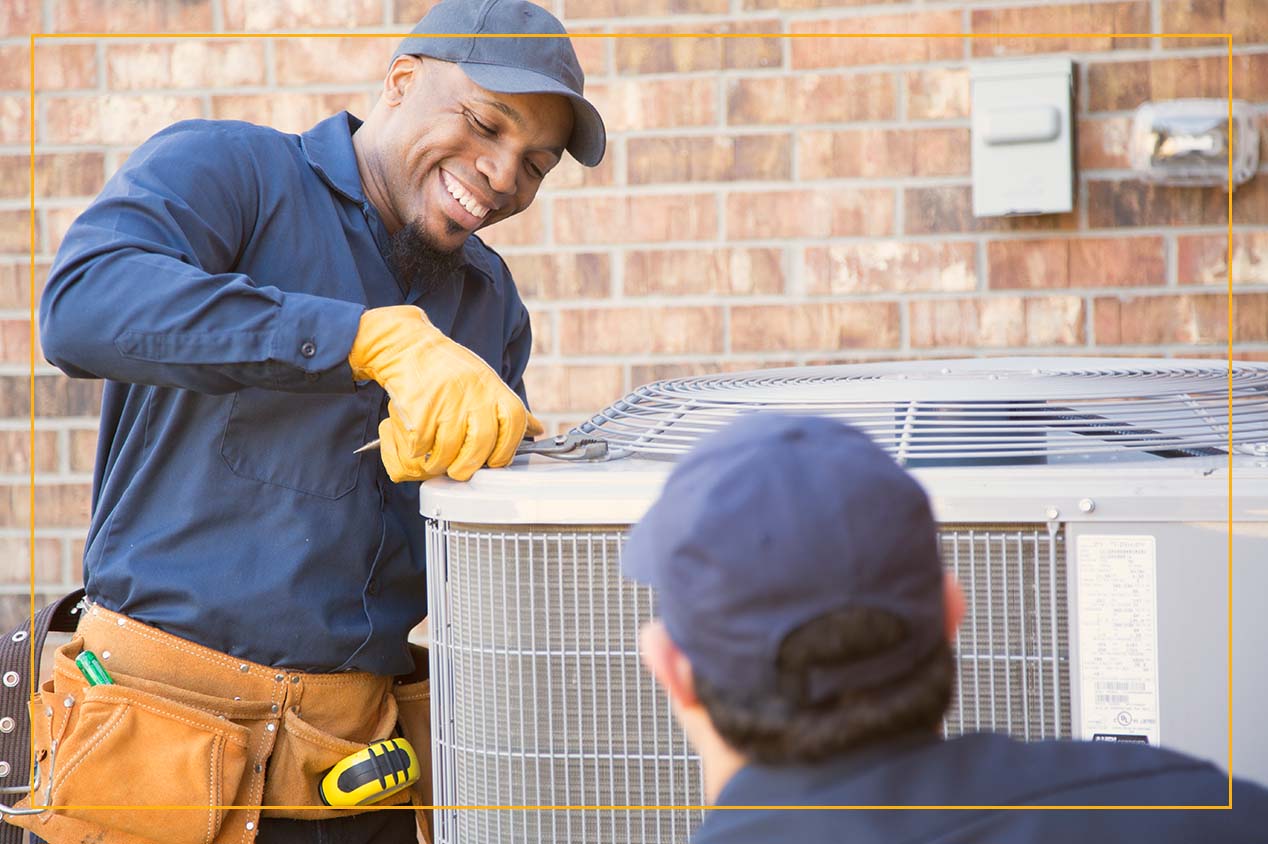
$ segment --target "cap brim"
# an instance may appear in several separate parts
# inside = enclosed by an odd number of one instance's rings
[[[475,62],[457,62],[472,81],[489,91],[510,94],[554,94],[566,97],[571,103],[574,114],[573,130],[566,149],[579,163],[591,167],[596,166],[603,158],[606,145],[606,132],[601,116],[590,102],[558,81],[542,74],[523,69]]]

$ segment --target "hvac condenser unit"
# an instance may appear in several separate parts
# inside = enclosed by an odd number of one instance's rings
[[[997,359],[796,368],[658,382],[637,390],[573,431],[558,447],[558,459],[531,457],[504,471],[481,471],[471,483],[426,482],[420,499],[427,525],[436,804],[446,806],[694,806],[703,802],[698,764],[636,652],[637,626],[654,613],[650,592],[621,579],[619,562],[626,531],[649,507],[676,459],[700,439],[743,413],[816,413],[858,425],[911,470],[930,493],[940,525],[943,558],[968,594],[969,612],[955,645],[960,667],[945,732],[1000,731],[1025,739],[1076,738],[1157,743],[1228,765],[1232,711],[1233,765],[1237,774],[1268,782],[1268,733],[1260,716],[1268,696],[1268,627],[1262,605],[1268,592],[1268,365],[1181,360]],[[439,809],[436,840],[445,844],[683,842],[700,819],[699,811],[572,809],[547,810]],[[1230,681],[1230,569],[1232,573],[1232,685]]]

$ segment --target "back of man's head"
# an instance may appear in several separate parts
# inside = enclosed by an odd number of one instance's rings
[[[938,553],[936,528],[925,493],[912,478],[862,432],[830,419],[763,414],[746,417],[706,440],[673,470],[659,499],[633,531],[622,558],[627,574],[655,588],[659,615],[671,640],[690,663],[693,690],[723,741],[745,756],[766,763],[810,763],[891,734],[935,730],[949,702],[954,669],[947,638],[955,620]]]

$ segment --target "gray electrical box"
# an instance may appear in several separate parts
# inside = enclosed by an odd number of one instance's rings
[[[972,93],[972,151],[973,213],[978,217],[1069,212],[1073,209],[1072,97],[1073,63],[1068,57],[982,62],[971,67]]]

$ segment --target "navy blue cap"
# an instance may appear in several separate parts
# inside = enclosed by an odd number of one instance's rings
[[[887,610],[902,619],[909,635],[900,646],[848,665],[810,670],[801,700],[814,703],[897,679],[924,659],[944,635],[943,572],[939,557],[936,527],[925,492],[913,478],[859,430],[828,418],[752,413],[700,442],[672,471],[657,501],[632,531],[621,557],[626,575],[655,589],[658,612],[671,638],[690,660],[693,670],[716,687],[743,694],[779,692],[777,654],[784,637],[808,621],[835,610],[865,607]]]
[[[605,126],[596,108],[583,96],[584,76],[575,52],[562,24],[548,11],[524,0],[443,0],[431,9],[397,48],[392,60],[401,55],[425,56],[458,64],[472,81],[488,91],[511,94],[558,94],[570,100],[574,114],[573,132],[565,148],[584,166],[597,166],[604,154],[606,142]],[[489,35],[512,33],[564,36],[516,38],[498,37],[452,37],[456,34]]]

